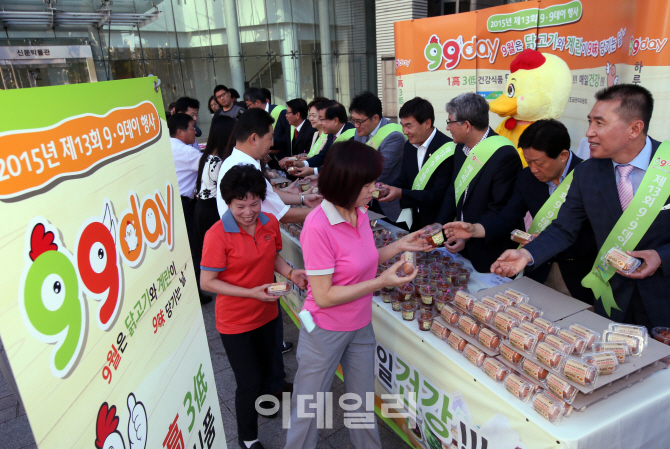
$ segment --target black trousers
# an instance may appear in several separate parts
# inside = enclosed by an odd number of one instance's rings
[[[221,339],[235,377],[237,385],[235,396],[235,402],[238,436],[241,441],[252,441],[258,438],[258,414],[255,407],[255,400],[264,393],[263,389],[270,373],[273,358],[276,347],[275,343],[276,333],[276,320],[271,320],[270,322],[256,329],[238,334],[221,334]]]
[[[269,375],[264,389],[264,393],[271,394],[278,392],[284,387],[285,383],[284,376],[285,370],[283,356],[283,332],[284,328],[282,316],[282,308],[279,300],[277,301],[278,309],[278,316],[276,320],[275,331],[275,349],[272,357],[270,374]]]
[[[636,284],[633,291],[632,297],[625,315],[623,322],[629,324],[641,325],[647,327],[649,334],[653,326],[642,300],[640,293]]]
[[[181,196],[181,200],[185,221],[189,243],[192,258],[192,262],[195,274],[198,291],[200,293],[200,254],[198,251],[198,241],[196,236],[194,220],[195,214],[195,200],[187,197]]]

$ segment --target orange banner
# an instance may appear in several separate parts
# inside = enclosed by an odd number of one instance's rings
[[[104,116],[86,114],[70,118],[47,128],[12,131],[0,134],[0,201],[12,200],[45,191],[64,178],[80,177],[108,162],[140,150],[158,140],[161,133],[161,125],[157,110],[151,102],[145,101],[133,107],[116,108],[111,110]]]

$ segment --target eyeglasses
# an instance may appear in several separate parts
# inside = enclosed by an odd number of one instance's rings
[[[227,95],[230,95],[230,92],[226,92],[228,91],[215,95],[217,96],[215,97],[220,99],[223,98]]]
[[[451,121],[447,120],[446,122],[447,126],[449,126],[455,123],[462,123],[465,121],[461,120],[455,120]]]
[[[370,120],[370,117],[369,117],[364,120],[357,120],[351,119],[351,121],[354,125],[355,126],[359,126],[366,122],[366,121]]]

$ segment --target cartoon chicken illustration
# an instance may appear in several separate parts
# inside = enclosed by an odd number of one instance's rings
[[[96,434],[95,447],[98,449],[126,449],[123,437],[118,430],[119,418],[116,414],[116,405],[109,406],[105,401],[101,406],[98,413],[96,425]],[[127,403],[130,414],[128,425],[128,435],[129,449],[145,449],[147,444],[147,419],[146,410],[142,402],[137,401],[133,393],[129,393]]]
[[[502,95],[489,104],[491,111],[502,117],[508,117],[494,130],[500,135],[506,137],[518,146],[518,138],[528,126],[537,120],[546,119],[558,119],[564,111],[570,96],[572,78],[568,65],[558,56],[529,49],[520,52],[510,65],[510,73],[506,90]],[[519,151],[524,167],[527,166],[520,148]]]
[[[130,252],[134,251],[138,245],[138,241],[137,232],[135,227],[134,222],[128,221],[126,226],[124,239],[127,245]]]

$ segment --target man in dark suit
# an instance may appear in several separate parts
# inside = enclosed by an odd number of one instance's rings
[[[424,187],[413,190],[413,185],[420,171],[433,154],[453,140],[434,127],[435,116],[433,107],[429,101],[417,97],[403,104],[399,112],[399,116],[403,131],[408,139],[404,146],[401,170],[399,176],[393,181],[385,186],[388,190],[388,194],[378,199],[381,203],[400,199],[400,207],[408,211],[401,213],[400,219],[408,218],[403,214],[411,213],[408,223],[410,230],[414,231],[434,223],[441,204],[434,199],[444,197],[452,176],[453,166],[453,156],[440,159]]]
[[[520,250],[505,251],[490,269],[503,276],[514,275],[528,265],[541,264],[573,244],[584,225],[590,224],[594,232],[596,244],[601,249],[611,233],[619,234],[617,222],[637,194],[650,165],[655,159],[660,143],[648,137],[647,132],[653,109],[653,99],[650,92],[640,86],[621,84],[599,91],[596,95],[596,103],[588,116],[589,126],[587,133],[591,158],[576,167],[573,181],[565,202],[556,219],[533,241]],[[608,281],[616,307],[609,308],[603,297],[595,302],[595,311],[616,321],[652,326],[670,326],[670,310],[668,299],[670,288],[670,208],[667,197],[658,197],[657,207],[664,205],[643,234],[633,251],[626,251],[629,255],[643,260],[642,265],[629,275],[618,270]],[[644,190],[640,190],[640,195],[649,195]]]
[[[289,139],[287,146],[291,156],[309,152],[312,142],[312,138],[316,130],[306,118],[308,109],[305,100],[298,98],[287,102],[286,118],[293,131],[288,133]]]
[[[248,88],[245,92],[243,97],[248,109],[255,108],[263,109],[271,115],[275,119],[274,130],[274,143],[271,151],[272,159],[268,165],[272,168],[280,168],[277,161],[289,155],[288,143],[290,128],[286,116],[286,106],[273,105],[269,103],[266,96],[260,88]]]
[[[303,177],[318,174],[318,169],[322,166],[329,149],[341,134],[355,127],[347,121],[347,117],[346,110],[343,105],[333,100],[329,100],[316,105],[322,127],[324,131],[328,136],[327,140],[322,150],[316,155],[304,161],[299,161],[294,164],[298,167],[298,171],[295,176]]]
[[[479,223],[452,222],[445,225],[445,232],[450,240],[457,238],[465,239],[478,238],[486,242],[501,238],[509,238],[510,233],[515,229],[514,225],[529,211],[534,219],[532,229],[536,227],[545,228],[548,220],[545,211],[541,217],[537,215],[545,204],[555,204],[564,193],[564,189],[570,185],[570,179],[560,190],[559,187],[569,174],[582,160],[570,152],[570,137],[565,125],[555,120],[540,120],[530,125],[519,138],[519,145],[529,166],[519,173],[512,196],[502,212]],[[564,251],[542,264],[527,268],[524,275],[541,283],[546,283],[560,291],[592,305],[594,300],[592,291],[582,286],[581,281],[589,272],[597,253],[592,228],[588,223],[581,230],[574,244]],[[556,211],[551,208],[552,216],[555,217]]]
[[[457,201],[455,183],[460,179],[459,174],[471,152],[476,151],[478,145],[485,144],[485,139],[498,136],[489,126],[489,108],[485,99],[474,93],[464,93],[451,100],[446,106],[448,114],[447,130],[451,133],[456,146],[453,158],[454,164],[451,181],[436,219],[440,223],[447,223],[452,221],[481,222],[500,213],[508,201],[512,194],[517,175],[523,167],[518,152],[510,142],[501,145],[482,166],[479,160],[479,171],[471,180]],[[466,241],[460,239],[446,245],[447,250],[453,253],[459,252],[473,263],[475,270],[486,273],[501,251],[513,247],[514,243],[506,236],[487,242],[479,239]],[[513,226],[519,228],[523,226],[523,222],[520,218]],[[488,142],[494,142],[499,139],[495,139]]]

